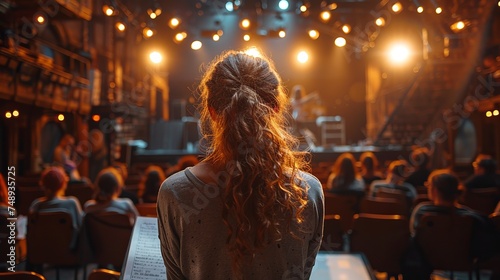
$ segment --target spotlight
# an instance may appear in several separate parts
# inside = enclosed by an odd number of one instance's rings
[[[307,6],[303,4],[303,5],[300,6],[300,12],[305,13],[307,10]]]
[[[58,120],[62,122],[62,120],[63,122],[65,118],[63,114],[59,114],[57,118]]]
[[[342,37],[337,37],[334,42],[337,47],[344,47],[346,44],[346,39]]]
[[[248,42],[250,39],[250,35],[246,34],[243,36],[243,40]]]
[[[285,10],[288,9],[289,5],[288,1],[286,0],[280,0],[278,4],[278,5],[281,10]]]
[[[406,44],[402,43],[395,43],[390,49],[388,55],[389,53],[389,59],[395,64],[402,64],[408,60],[410,56],[410,50],[408,46]]]
[[[163,11],[159,8],[155,8],[157,9],[148,9],[147,12],[151,19],[156,19],[161,13]]]
[[[495,109],[493,112],[493,116],[498,116],[500,112],[498,111],[500,110]]]
[[[401,12],[402,8],[402,6],[400,2],[397,2],[393,4],[391,8],[394,13],[398,13]]]
[[[329,19],[330,21],[331,15],[332,14],[328,11],[324,11],[320,13],[320,17],[322,21],[327,22]]]
[[[258,49],[254,46],[253,46],[249,48],[244,51],[245,54],[255,57],[262,57],[262,55]]]
[[[297,55],[297,61],[302,64],[306,63],[308,61],[309,57],[307,52],[305,51],[300,51]]]
[[[37,23],[42,24],[44,24],[46,21],[45,17],[42,15],[38,15],[36,19]]]
[[[309,37],[314,40],[318,39],[320,35],[318,31],[313,29],[311,30],[309,30],[308,33]]]
[[[225,7],[228,12],[232,12],[234,10],[234,6],[232,2],[231,1],[227,1],[229,2],[226,2]]]
[[[143,35],[145,38],[149,38],[153,36],[154,35],[154,31],[150,28],[149,27],[145,27],[143,30]]]
[[[12,116],[17,117],[19,116],[19,111],[18,110],[14,110],[12,113]]]
[[[5,115],[5,117],[9,119],[10,118],[12,117],[12,113],[10,112],[6,112]]]
[[[450,27],[453,31],[457,32],[465,28],[466,26],[466,22],[462,21],[460,21],[453,23]]]
[[[424,9],[422,6],[420,6],[417,8],[417,12],[419,13],[423,13]]]
[[[116,27],[119,31],[123,32],[126,28],[125,24],[122,23],[122,22],[118,22],[116,23]]]
[[[157,51],[154,51],[150,53],[149,57],[152,63],[157,64],[161,63],[161,62],[163,58],[162,54]]]
[[[202,42],[197,40],[195,41],[193,41],[191,45],[191,47],[193,50],[197,50],[201,49],[202,45]]]
[[[331,3],[331,4],[327,6],[329,10],[334,10],[338,8],[336,7],[338,7],[336,3]]]
[[[99,122],[100,120],[100,116],[96,114],[92,116],[92,120],[95,122]]]
[[[183,41],[187,36],[187,33],[185,32],[180,32],[176,34],[174,38],[174,41],[178,43]]]
[[[380,17],[376,19],[375,24],[378,26],[384,26],[385,24],[385,19],[382,17]]]
[[[178,18],[174,17],[171,19],[170,20],[168,24],[171,29],[175,29],[178,25],[179,27],[180,21]]]
[[[105,5],[103,5],[102,9],[104,13],[106,16],[110,16],[114,15],[114,10],[115,10],[113,6]]]
[[[278,35],[280,38],[284,38],[286,35],[286,34],[285,30],[281,29],[280,31],[279,29]]]
[[[214,34],[212,37],[213,41],[219,41],[220,40],[220,36],[218,34]]]
[[[348,34],[351,30],[351,28],[349,24],[344,24],[342,27],[342,31],[346,34]]]
[[[249,19],[246,18],[244,19],[240,22],[240,26],[241,28],[246,30],[247,29],[249,28],[251,24]]]
[[[436,15],[437,14],[441,14],[443,10],[442,9],[441,7],[437,7],[435,10]]]
[[[487,116],[485,117],[492,117],[492,112],[491,111],[487,111],[485,115]]]

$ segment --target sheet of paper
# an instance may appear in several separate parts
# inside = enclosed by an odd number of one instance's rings
[[[158,229],[157,218],[151,217],[138,217],[135,223],[128,250],[125,263],[121,275],[120,279],[127,280],[166,280],[166,271],[160,249],[160,241],[158,237]]]
[[[317,256],[315,265],[313,268],[310,279],[313,280],[321,280],[325,279],[336,280],[347,280],[351,279],[362,280],[368,280],[375,279],[371,271],[369,271],[363,259],[360,254],[335,253],[329,254],[320,252]]]

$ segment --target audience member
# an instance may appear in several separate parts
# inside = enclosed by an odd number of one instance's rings
[[[123,179],[116,169],[110,167],[102,170],[98,175],[95,183],[96,191],[94,200],[90,200],[86,202],[84,208],[86,213],[114,212],[128,215],[131,219],[132,225],[139,214],[131,200],[126,198],[119,198],[118,196],[120,193],[123,186]]]
[[[161,184],[166,178],[164,173],[161,167],[156,165],[150,165],[146,170],[139,187],[139,196],[143,203],[156,203],[159,190]]]
[[[497,163],[492,157],[487,155],[481,154],[476,159],[472,164],[474,168],[474,174],[468,179],[463,183],[466,189],[491,188],[498,188],[500,191],[500,175],[496,171],[497,167]]]
[[[368,189],[373,181],[379,180],[383,180],[383,175],[378,172],[377,173],[378,164],[378,160],[374,153],[372,152],[363,152],[360,157],[359,161],[361,166],[361,175],[365,184],[365,187]]]
[[[410,174],[405,180],[405,182],[410,184],[416,189],[420,188],[425,189],[424,184],[427,180],[432,170],[429,168],[430,162],[430,154],[427,148],[421,147],[423,148],[417,148],[413,150],[410,156],[413,170]]]
[[[364,197],[365,190],[365,186],[364,182],[358,173],[355,164],[355,160],[354,156],[350,153],[342,153],[337,159],[334,164],[332,172],[329,177],[327,183],[327,188],[329,192],[339,194],[349,194],[347,193],[357,194]]]
[[[65,134],[60,140],[58,145],[55,149],[53,155],[53,159],[54,163],[59,165],[63,167],[70,180],[78,181],[82,179],[80,175],[74,158],[75,154],[75,140],[73,136],[69,134]]]
[[[136,193],[130,191],[125,188],[126,187],[125,183],[128,177],[128,169],[126,164],[121,162],[114,162],[112,166],[112,167],[116,169],[121,176],[124,183],[124,188],[123,186],[119,195],[119,198],[126,198],[130,199],[133,203],[135,205],[139,203],[139,199]]]
[[[373,181],[370,187],[371,196],[377,196],[378,189],[383,187],[395,189],[404,191],[408,200],[408,205],[412,205],[412,203],[416,197],[417,193],[414,187],[410,184],[404,182],[405,178],[405,174],[407,169],[407,162],[403,160],[396,160],[390,163],[388,170],[388,173],[385,180],[381,180]]]
[[[104,136],[103,132],[97,129],[92,129],[89,134],[89,140],[91,144],[91,151],[89,159],[89,177],[91,181],[95,181],[95,179],[99,171],[108,166],[109,162],[108,161],[108,150],[106,146],[105,136]]]
[[[30,213],[45,212],[51,212],[62,211],[67,212],[72,216],[73,226],[76,230],[80,228],[82,221],[82,211],[81,206],[77,198],[70,196],[65,196],[65,193],[69,179],[62,168],[57,166],[46,168],[41,174],[40,185],[44,192],[45,196],[37,199],[33,201],[30,207]]]
[[[288,102],[283,90],[281,81],[270,61],[260,56],[252,56],[242,52],[230,51],[221,56],[212,63],[201,82],[201,122],[202,134],[209,139],[209,152],[204,160],[196,165],[174,174],[163,183],[158,198],[158,219],[161,248],[169,279],[197,279],[216,278],[239,279],[243,278],[262,279],[308,279],[322,240],[324,200],[320,182],[313,176],[300,170],[305,166],[305,153],[294,151],[298,141],[287,132],[284,120]],[[220,233],[225,228],[226,234]]]

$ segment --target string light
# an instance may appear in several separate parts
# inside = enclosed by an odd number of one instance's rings
[[[313,30],[309,30],[308,33],[309,37],[314,40],[318,39],[320,34],[319,33],[317,30],[311,29]]]
[[[12,116],[17,117],[19,116],[19,111],[18,110],[14,110],[12,113]]]
[[[334,42],[337,47],[344,47],[346,44],[346,39],[342,37],[337,37]]]
[[[423,13],[424,9],[422,6],[420,6],[417,8],[417,12],[419,13]]]

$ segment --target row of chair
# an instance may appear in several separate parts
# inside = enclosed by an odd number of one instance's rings
[[[15,272],[0,272],[0,280],[47,280],[44,276],[35,272],[23,271],[17,271]],[[88,280],[119,280],[120,276],[120,272],[110,270],[106,269],[94,269],[89,275]]]
[[[339,215],[329,215],[325,216],[323,241],[321,249],[327,251],[340,251],[361,252],[365,254],[373,269],[382,272],[387,272],[388,276],[394,276],[402,273],[402,265],[412,246],[407,217],[398,215],[375,214],[361,213],[353,215],[352,228],[345,234],[342,221]],[[473,222],[471,218],[467,216],[431,214],[426,214],[422,218],[416,230],[415,243],[420,249],[427,262],[435,269],[455,271],[468,271],[472,273],[477,266],[471,255],[471,245]],[[479,265],[488,269],[500,269],[500,259],[497,257]],[[490,218],[500,234],[500,214],[491,214]]]

